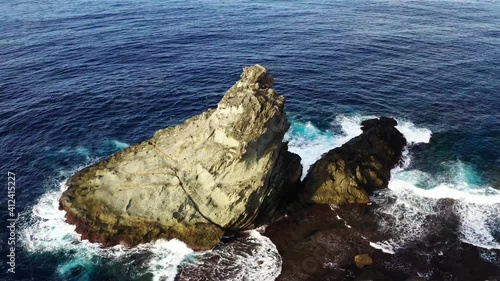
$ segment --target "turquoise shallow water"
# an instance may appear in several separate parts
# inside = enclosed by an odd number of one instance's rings
[[[175,274],[175,267],[190,251],[177,244],[151,245],[138,253],[124,253],[123,259],[113,260],[115,253],[102,252],[93,245],[81,245],[69,226],[63,224],[56,204],[61,183],[77,169],[151,136],[157,129],[176,124],[215,105],[225,91],[236,81],[243,66],[258,63],[267,66],[276,78],[276,89],[287,97],[287,111],[293,124],[287,137],[293,150],[301,154],[306,165],[312,163],[320,154],[357,133],[359,121],[366,116],[390,115],[397,118],[406,135],[418,144],[409,150],[409,165],[395,176],[391,188],[403,205],[433,204],[421,198],[451,197],[461,200],[463,240],[488,248],[499,247],[497,190],[500,186],[500,79],[500,4],[495,1],[307,1],[146,1],[120,2],[115,0],[95,1],[52,1],[34,2],[14,0],[0,3],[3,14],[0,20],[0,172],[14,171],[17,177],[16,207],[23,213],[19,252],[19,270],[14,280],[148,280],[157,276]],[[419,233],[420,225],[415,223],[413,232],[390,245],[394,248]],[[269,257],[268,279],[279,264],[276,257]],[[422,213],[406,211],[408,222]],[[171,255],[156,255],[154,250],[166,248]],[[398,204],[388,207],[387,212],[399,214]],[[267,247],[265,237],[254,238]],[[1,222],[5,222],[7,213],[1,210]],[[6,205],[6,197],[1,197],[1,206]],[[2,241],[6,238],[7,232],[1,232]]]

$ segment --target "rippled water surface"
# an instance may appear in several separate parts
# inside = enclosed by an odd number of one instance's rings
[[[420,232],[417,217],[432,204],[432,198],[452,197],[460,201],[462,239],[466,242],[486,248],[499,248],[500,125],[500,1],[301,1],[218,1],[214,0],[160,1],[29,1],[0,1],[0,172],[5,183],[7,171],[15,172],[17,179],[16,205],[22,216],[19,232],[17,280],[172,280],[180,261],[196,263],[205,256],[227,257],[219,253],[194,254],[178,241],[163,241],[132,250],[103,250],[93,245],[80,242],[70,226],[65,224],[56,206],[62,182],[76,170],[132,144],[150,137],[157,129],[176,124],[215,105],[224,93],[238,78],[243,66],[259,63],[269,68],[276,79],[276,89],[287,98],[287,110],[293,126],[287,136],[292,150],[299,152],[307,165],[322,153],[357,133],[359,121],[368,116],[389,115],[397,118],[405,132],[419,144],[410,151],[408,167],[394,175],[390,188],[399,201],[384,209],[387,213],[404,215],[411,222],[409,239]],[[251,266],[243,271],[257,279],[273,279],[281,263],[272,244],[258,233],[252,231],[242,245],[257,243],[253,250],[265,249],[270,254],[264,258],[265,269],[258,273]],[[252,256],[238,253],[226,258],[234,264],[252,263]],[[0,213],[3,226],[8,215],[3,207]],[[399,208],[409,204],[418,210]],[[7,233],[3,230],[0,237],[5,241]],[[3,195],[0,206],[7,206]]]

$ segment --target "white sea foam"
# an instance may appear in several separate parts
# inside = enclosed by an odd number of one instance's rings
[[[341,130],[341,134],[340,134],[335,146],[340,146],[348,141],[353,138],[361,134],[362,132],[361,127],[361,123],[365,120],[375,118],[375,116],[354,116],[340,115],[336,117],[334,122],[331,126],[340,126]]]
[[[110,143],[114,145],[114,147],[118,149],[122,149],[127,147],[130,145],[127,143],[116,140],[110,140]]]
[[[234,253],[238,256],[237,265],[238,263],[242,270],[234,276],[228,276],[228,281],[245,280],[265,281],[274,280],[278,277],[281,272],[282,260],[276,247],[268,237],[261,235],[257,230],[250,230],[248,239],[257,247],[253,247],[251,254]]]
[[[177,273],[177,266],[182,262],[184,258],[192,252],[184,243],[178,240],[159,240],[153,243],[142,244],[132,248],[127,248],[119,245],[114,247],[104,248],[97,243],[91,243],[87,240],[81,240],[81,236],[75,232],[75,226],[65,222],[65,212],[59,209],[59,199],[66,188],[64,182],[60,182],[44,194],[35,204],[28,213],[22,214],[19,241],[23,248],[30,253],[42,253],[63,254],[70,256],[68,260],[59,266],[57,272],[63,278],[75,268],[80,268],[83,280],[89,275],[95,265],[105,259],[112,261],[118,259],[127,259],[134,255],[147,255],[147,259],[140,266],[153,274],[155,280],[174,280]],[[82,167],[74,170],[61,172],[61,176],[69,176]]]
[[[60,184],[59,190],[53,190],[46,193],[42,196],[32,209],[30,220],[22,229],[21,234],[21,241],[26,250],[30,252],[52,252],[69,249],[74,249],[80,247],[73,242],[80,240],[80,236],[75,231],[75,226],[65,223],[64,218],[65,212],[58,210],[59,203],[58,200],[65,188],[64,184]]]
[[[460,237],[462,241],[480,247],[488,249],[500,249],[500,241],[494,235],[500,221],[500,192],[492,187],[477,184],[478,175],[474,173],[471,167],[460,161],[441,164],[446,168],[444,173],[433,175],[417,170],[402,171],[393,173],[393,177],[389,184],[389,190],[383,191],[378,200],[385,200],[380,211],[391,216],[395,222],[385,225],[382,221],[382,226],[396,234],[396,238],[384,242],[396,249],[403,247],[409,242],[422,238],[427,232],[425,221],[426,216],[436,213],[436,205],[439,199],[449,198],[456,200],[452,210],[460,220]],[[380,198],[394,198],[391,200]]]
[[[341,115],[335,118],[335,123],[340,125],[342,132],[341,137],[336,145],[341,145],[356,136],[360,135],[362,132],[361,127],[361,123],[366,120],[378,117],[374,116],[364,115],[360,116],[351,116]],[[427,143],[429,142],[432,135],[432,133],[429,129],[425,128],[418,127],[411,122],[405,119],[395,118],[398,124],[396,127],[405,137],[407,140],[408,144]]]
[[[500,203],[492,204],[483,204],[460,202],[457,206],[457,211],[460,216],[461,222],[460,229],[462,241],[486,249],[500,249],[500,242],[499,237],[494,237],[493,233],[496,231],[500,222]]]
[[[285,140],[289,141],[289,151],[299,154],[302,159],[303,171],[303,177],[304,177],[310,166],[326,152],[332,148],[332,143],[335,143],[336,138],[334,133],[330,131],[322,131],[317,128],[310,122],[303,123],[293,122],[290,129],[285,136]]]
[[[411,161],[411,156],[407,148],[403,153],[403,165],[393,169],[389,189],[378,196],[374,196],[373,200],[379,201],[383,207],[380,211],[393,217],[392,222],[381,221],[381,226],[392,230],[398,237],[386,241],[372,242],[373,246],[382,247],[389,252],[394,251],[408,243],[422,237],[426,232],[425,217],[436,212],[434,207],[439,199],[450,198],[457,200],[454,210],[460,219],[460,234],[463,241],[486,249],[500,248],[500,243],[493,233],[500,222],[500,191],[480,183],[478,174],[468,165],[459,161],[442,163],[445,173],[433,175],[417,170],[407,170]],[[342,115],[337,117],[329,130],[320,130],[311,123],[292,122],[292,127],[286,137],[289,142],[290,150],[300,155],[303,159],[305,173],[311,164],[320,158],[322,154],[333,148],[341,145],[362,132],[360,128],[361,122],[375,116],[346,116]],[[432,135],[429,129],[419,127],[407,120],[396,118],[398,122],[397,128],[405,137],[410,145],[421,143],[429,143]]]
[[[297,154],[302,158],[303,172],[303,176],[304,178],[311,165],[321,157],[321,155],[336,147],[340,146],[352,138],[362,133],[360,125],[362,121],[370,118],[370,116],[366,116],[362,117],[358,116],[350,117],[341,115],[337,117],[331,129],[327,130],[321,130],[316,127],[310,122],[303,123],[299,122],[292,122],[291,127],[285,136],[285,140],[289,142],[289,150]],[[340,132],[335,132],[334,127],[340,127]]]
[[[87,279],[98,263],[118,261],[125,263],[139,255],[143,257],[140,263],[136,261],[138,272],[148,272],[153,275],[153,280],[170,281],[174,280],[178,272],[178,267],[185,259],[203,261],[203,257],[218,255],[224,261],[213,267],[207,268],[205,272],[219,271],[219,276],[226,276],[225,280],[274,280],[281,271],[281,258],[275,246],[268,238],[263,236],[257,231],[250,231],[244,241],[227,245],[216,250],[194,252],[179,240],[160,240],[150,243],[142,244],[132,248],[127,248],[119,245],[114,247],[104,248],[96,243],[91,243],[87,240],[81,240],[81,236],[75,232],[75,226],[65,222],[65,212],[59,209],[59,199],[66,188],[64,182],[60,182],[41,197],[32,208],[31,212],[23,214],[23,222],[20,228],[20,243],[26,251],[33,253],[42,253],[63,254],[69,258],[58,266],[57,273],[64,279],[77,268],[82,281]],[[61,172],[63,176],[69,176],[77,170]],[[249,249],[240,249],[247,244]]]
[[[169,241],[163,240],[159,240],[153,243],[149,250],[154,254],[155,258],[151,259],[148,265],[149,271],[153,273],[154,278],[152,279],[155,281],[173,281],[177,273],[177,267],[184,259],[187,255],[193,252],[190,248],[187,247],[185,243],[175,239]],[[149,249],[149,245],[145,247]]]
[[[301,156],[303,168],[303,178],[311,165],[320,158],[322,154],[327,152],[333,148],[342,146],[346,142],[362,133],[361,123],[365,120],[377,117],[375,116],[365,116],[357,115],[353,116],[339,115],[331,125],[330,129],[326,130],[321,130],[316,127],[310,122],[292,122],[291,127],[285,136],[285,140],[289,142],[289,150]],[[397,128],[405,137],[409,144],[424,143],[429,143],[431,136],[431,131],[425,128],[418,127],[412,123],[403,119],[397,119],[398,124]],[[404,150],[403,157],[405,166],[409,166],[410,160],[407,150]]]
[[[369,245],[374,248],[378,249],[385,253],[391,254],[395,254],[395,252],[393,248],[390,244],[391,243],[383,242],[379,242],[377,243],[373,242],[369,242]]]
[[[275,280],[281,272],[282,260],[276,247],[269,238],[262,235],[256,230],[247,231],[247,236],[239,238],[235,241],[213,250],[193,253],[188,259],[193,260],[184,266],[185,271],[181,271],[179,275],[179,279],[185,281],[220,280],[218,281],[242,281],[247,280],[264,281]]]

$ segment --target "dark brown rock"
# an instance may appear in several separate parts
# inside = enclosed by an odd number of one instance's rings
[[[407,140],[395,127],[397,123],[394,119],[385,117],[379,119],[366,120],[362,124],[362,134],[352,139],[339,148],[332,149],[321,157],[316,163],[312,165],[304,181],[304,194],[307,202],[323,204],[335,204],[339,205],[353,203],[367,203],[369,194],[375,190],[387,187],[390,177],[390,172],[401,160],[402,152]]]

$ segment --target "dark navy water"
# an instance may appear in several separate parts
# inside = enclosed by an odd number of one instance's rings
[[[103,158],[130,144],[149,138],[157,129],[176,124],[217,104],[222,95],[239,77],[243,66],[259,63],[269,68],[276,79],[276,90],[285,96],[294,134],[305,134],[297,150],[304,149],[308,140],[313,143],[341,133],[343,121],[369,116],[388,115],[411,124],[410,128],[425,128],[433,132],[430,142],[413,148],[410,168],[429,174],[441,183],[466,182],[466,187],[500,189],[500,3],[496,1],[300,1],[217,1],[213,0],[185,1],[30,1],[12,0],[0,2],[0,169],[3,189],[0,203],[2,225],[7,220],[7,171],[16,173],[16,207],[26,228],[51,219],[32,215],[33,209],[48,192],[58,192],[59,184],[78,168]],[[7,276],[16,280],[148,280],[154,275],[125,262],[121,265],[100,262],[93,256],[71,268],[76,250],[48,249],[38,245],[24,246],[20,229],[17,253],[17,274]],[[2,228],[2,257],[7,248],[6,240],[8,233]],[[492,234],[491,246],[500,241],[499,232]],[[51,241],[50,233],[41,228],[48,237],[35,239]],[[140,272],[132,278],[129,273],[135,270]],[[6,265],[2,258],[2,274]]]

